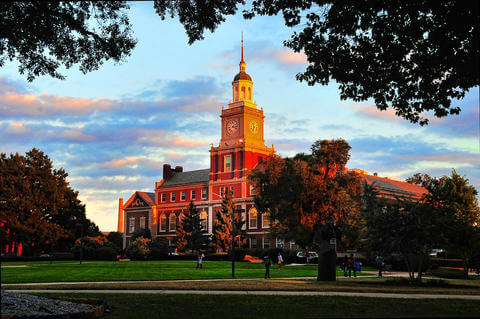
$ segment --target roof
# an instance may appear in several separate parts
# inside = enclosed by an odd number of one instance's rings
[[[150,207],[155,205],[155,193],[145,192],[140,191],[136,191],[125,203],[123,207],[124,209],[128,207],[132,204],[134,200],[137,196],[139,197]]]
[[[137,191],[136,193],[149,204],[152,205],[156,204],[155,203],[155,193],[145,192]]]
[[[183,172],[175,172],[172,176],[165,180],[163,184],[160,188],[168,187],[171,186],[189,184],[208,183],[210,176],[210,169],[202,169],[198,170]]]
[[[418,185],[412,184],[405,182],[391,179],[383,177],[375,176],[365,174],[361,174],[361,175],[369,185],[374,185],[380,192],[380,197],[387,197],[402,196],[412,198],[420,198],[424,194],[428,192],[426,189]]]
[[[236,75],[235,76],[233,81],[243,80],[247,80],[252,81],[252,78],[245,72],[241,72]]]

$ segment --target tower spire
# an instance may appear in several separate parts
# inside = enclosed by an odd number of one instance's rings
[[[243,33],[242,31],[241,38],[241,62],[244,62],[244,55],[243,40]]]

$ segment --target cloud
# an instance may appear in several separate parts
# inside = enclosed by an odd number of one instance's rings
[[[5,133],[15,135],[22,135],[27,134],[31,132],[31,129],[25,126],[24,125],[23,123],[19,122],[13,122],[5,129]]]
[[[479,93],[478,88],[474,88],[466,94],[465,99],[459,100],[453,100],[451,105],[459,105],[462,109],[460,115],[450,115],[440,118],[434,116],[430,111],[421,115],[429,120],[429,124],[424,128],[430,132],[443,135],[456,136],[479,136],[480,125],[479,102]],[[389,108],[384,111],[379,110],[375,105],[366,103],[354,103],[347,106],[356,112],[360,117],[376,120],[380,120],[383,122],[392,122],[405,126],[418,126],[418,124],[413,124],[406,120],[398,116],[393,108]]]
[[[303,52],[299,53],[290,50],[284,49],[279,49],[273,54],[273,58],[279,63],[285,65],[306,65],[308,64],[307,57]]]

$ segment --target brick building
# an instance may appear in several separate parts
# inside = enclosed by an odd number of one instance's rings
[[[246,66],[243,55],[243,40],[239,73],[234,78],[232,84],[232,102],[221,111],[221,139],[218,146],[210,148],[210,168],[192,171],[185,171],[179,166],[173,168],[168,164],[163,165],[163,179],[155,184],[155,190],[151,193],[136,191],[124,204],[121,198],[119,205],[118,228],[124,235],[124,247],[130,243],[132,233],[139,228],[150,228],[153,237],[165,237],[174,246],[175,230],[190,202],[193,201],[200,213],[203,226],[211,235],[216,219],[216,212],[220,210],[223,194],[227,188],[232,190],[237,208],[243,210],[243,218],[246,222],[244,226],[248,236],[248,246],[252,248],[268,248],[273,247],[296,248],[295,242],[272,241],[266,235],[269,230],[269,216],[260,213],[255,209],[253,201],[254,193],[247,180],[248,172],[268,156],[275,153],[274,147],[265,146],[264,135],[264,119],[263,108],[259,109],[253,99],[253,80],[246,72]],[[412,198],[417,198],[426,191],[418,186],[368,174],[364,171],[358,170],[369,184],[374,182],[383,197],[395,194]]]

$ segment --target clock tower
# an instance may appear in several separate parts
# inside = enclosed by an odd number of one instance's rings
[[[210,193],[213,200],[220,199],[223,192],[216,192],[215,184],[224,187],[234,185],[234,197],[240,197],[244,198],[250,196],[246,186],[247,178],[249,171],[268,156],[274,154],[274,149],[269,147],[265,146],[264,133],[264,118],[263,109],[258,109],[256,104],[253,99],[253,82],[251,76],[246,73],[246,64],[244,60],[243,47],[243,39],[242,37],[241,56],[241,60],[239,66],[239,72],[234,78],[232,84],[232,101],[228,104],[228,108],[222,108],[221,119],[221,139],[218,147],[210,147],[211,161],[210,180],[213,185],[213,188]]]

